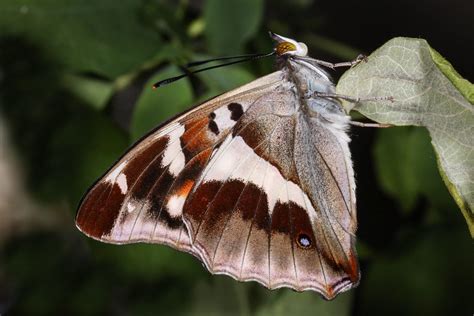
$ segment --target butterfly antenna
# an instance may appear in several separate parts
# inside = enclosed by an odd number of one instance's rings
[[[188,63],[185,67],[192,67],[205,64],[210,62],[217,61],[233,59],[241,58],[241,59],[221,64],[207,67],[200,69],[188,72],[184,74],[159,81],[153,84],[153,89],[163,86],[181,79],[190,75],[209,70],[235,64],[249,61],[263,58],[275,55],[275,51],[271,51],[273,52],[262,54],[254,54],[235,56],[218,58],[199,61]]]
[[[265,53],[265,54],[260,53],[258,54],[248,54],[232,56],[224,57],[213,58],[204,60],[191,62],[185,65],[185,67],[190,68],[188,67],[193,67],[197,66],[216,61],[221,61],[233,59],[246,59],[250,60],[263,57],[261,56],[263,56],[269,55]]]

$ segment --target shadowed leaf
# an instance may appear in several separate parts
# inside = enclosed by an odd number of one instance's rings
[[[403,210],[407,212],[413,210],[420,195],[427,197],[431,205],[437,208],[447,209],[451,210],[456,207],[450,198],[448,192],[441,179],[437,170],[436,157],[430,144],[430,138],[428,133],[425,129],[412,127],[413,128],[406,127],[404,128],[397,128],[383,129],[379,131],[374,150],[377,173],[379,181],[385,191],[395,197],[402,207]]]
[[[187,78],[179,80],[171,84],[162,86],[157,89],[152,89],[152,85],[157,81],[181,74],[181,72],[174,66],[170,66],[165,69],[154,76],[144,85],[142,94],[137,102],[131,125],[131,135],[134,140],[166,120],[172,117],[177,113],[191,107],[193,98],[191,86]]]
[[[221,54],[235,54],[242,51],[242,46],[257,30],[262,18],[263,12],[263,0],[230,0],[226,1],[216,0],[207,0],[204,10],[204,17],[206,22],[205,31],[211,50],[216,53]]]
[[[160,45],[161,41],[158,35],[140,21],[139,10],[141,5],[140,1],[128,0],[120,1],[106,0],[98,1],[76,0],[26,0],[22,1],[14,0],[5,0],[0,2],[0,35],[13,34],[22,36],[33,42],[60,62],[77,71],[98,73],[108,77],[114,77],[132,70],[154,55]]]

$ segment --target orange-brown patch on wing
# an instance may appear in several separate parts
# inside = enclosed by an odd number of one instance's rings
[[[210,157],[213,148],[209,148],[192,157],[187,163],[185,167],[178,176],[179,177],[175,178],[172,185],[166,193],[166,203],[164,203],[164,211],[162,216],[164,216],[170,212],[177,218],[177,214],[181,214],[182,209],[178,208],[170,209],[170,206],[168,204],[172,198],[181,197],[179,198],[187,200],[190,193],[194,185],[196,180],[199,176]]]
[[[205,118],[196,119],[192,121],[185,124],[185,133],[181,137],[181,142],[187,153],[195,154],[200,152],[204,149],[210,147],[217,140],[213,137],[211,137],[207,130],[209,122],[209,118],[205,117]],[[190,155],[186,155],[187,157]]]
[[[359,266],[358,259],[355,253],[356,252],[351,251],[349,255],[349,260],[350,266],[349,264],[350,269],[345,271],[347,272],[352,282],[356,283],[359,281],[360,275],[359,270]]]
[[[196,191],[191,194],[188,198],[184,206],[183,212],[184,216],[188,219],[191,226],[191,236],[193,237],[195,232],[198,230],[201,223],[204,219],[205,211],[208,209],[211,202],[221,187],[222,183],[215,181],[208,182],[202,183],[197,187]]]
[[[188,194],[192,188],[193,184],[194,186],[194,182],[192,179],[189,179],[185,180],[181,187],[179,189],[176,194],[180,196],[188,197],[187,196]]]

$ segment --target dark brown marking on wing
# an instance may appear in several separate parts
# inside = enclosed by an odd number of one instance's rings
[[[300,247],[305,250],[315,249],[316,245],[316,241],[310,219],[307,213],[307,210],[305,210],[296,204],[290,201],[290,210],[291,214],[290,214],[292,221],[294,229],[293,241]],[[306,237],[310,243],[310,245],[302,247],[301,242],[301,237]]]
[[[209,206],[205,213],[204,218],[199,224],[198,229],[194,235],[194,241],[204,246],[209,257],[209,261],[213,263],[217,249],[219,246],[220,239],[223,233],[227,223],[234,210],[240,196],[245,186],[243,182],[239,181],[229,181],[222,185],[222,186]],[[222,245],[221,246],[226,247],[226,245]]]
[[[222,184],[221,182],[213,181],[201,183],[189,197],[186,201],[183,209],[187,216],[192,220],[194,233],[196,232],[197,226],[193,225],[196,224],[201,223],[204,218],[205,214],[205,210],[209,207],[209,205],[214,198]]]
[[[212,181],[201,183],[189,197],[184,206],[184,211],[191,220],[198,225],[205,220],[207,226],[211,227],[225,215],[228,211],[233,209],[238,197],[242,193],[239,203],[238,211],[242,213],[243,220],[250,220],[254,219],[256,228],[264,230],[269,234],[270,228],[269,226],[270,220],[266,198],[266,194],[263,193],[261,197],[260,196],[261,190],[252,183],[248,183],[244,191],[245,184],[241,181],[237,180],[231,180],[223,184],[222,182]],[[205,215],[210,212],[212,216]],[[258,203],[258,209],[254,208]],[[194,231],[195,235],[199,231]]]
[[[161,156],[161,154],[166,148],[168,143],[169,137],[167,136],[163,136],[155,141],[144,149],[133,156],[131,158],[127,163],[123,171],[126,177],[128,184],[133,184],[136,180],[141,174],[148,165],[153,162],[153,165],[156,165],[156,160],[159,160],[159,163],[161,163],[161,159],[155,159]]]
[[[99,238],[110,233],[118,217],[126,195],[122,194],[119,186],[115,183],[110,183],[104,176],[87,194],[79,208],[76,221],[78,226],[87,234],[96,238]],[[162,137],[149,145],[128,160],[122,171],[126,178],[127,183],[134,183],[146,166],[164,150],[168,141],[168,137]],[[114,167],[117,168],[122,162],[118,162]],[[109,172],[113,171],[113,167]]]
[[[208,124],[208,127],[210,131],[216,135],[220,134],[219,133],[219,129],[217,124],[214,120],[210,120]]]
[[[162,162],[162,155],[156,157],[156,159],[149,164],[145,169],[140,176],[136,181],[130,194],[132,199],[137,200],[143,200],[148,194],[153,186],[157,183],[157,179],[161,177],[164,179],[158,181],[162,183],[167,183],[173,179],[171,175],[167,170],[167,168],[163,168],[161,164]]]
[[[117,184],[113,184],[103,181],[95,186],[93,190],[89,192],[86,199],[82,203],[76,219],[76,222],[83,232],[92,237],[99,238],[110,233],[118,216],[118,212],[123,201],[124,196],[121,192],[120,188]],[[105,193],[109,196],[105,202],[100,199],[99,195],[106,195],[102,193]]]
[[[288,204],[286,203],[282,203],[278,200],[274,207],[272,214],[272,230],[279,233],[288,234],[290,233],[290,228],[288,219],[289,215],[289,211]]]
[[[153,217],[156,220],[163,220],[167,223],[171,218],[167,212],[162,212],[162,206],[165,199],[167,195],[168,190],[173,183],[175,177],[166,170],[159,178],[157,181],[155,178],[155,185],[151,189],[147,198],[151,204],[151,208],[149,210],[149,215]],[[181,219],[178,219],[178,221],[170,221],[170,226],[175,229],[180,227],[182,223]]]
[[[235,121],[239,120],[240,118],[243,114],[244,113],[242,105],[238,103],[233,102],[233,103],[228,104],[228,109],[230,110],[231,114],[230,118]]]
[[[262,191],[262,193],[260,197],[260,201],[258,205],[258,207],[255,212],[254,222],[254,226],[253,227],[258,229],[263,230],[268,234],[270,234],[270,230],[271,218],[270,218],[266,193]]]
[[[263,194],[262,190],[253,183],[249,182],[243,192],[241,198],[239,202],[238,209],[240,211],[241,215],[244,220],[249,221],[253,220],[256,212],[257,205],[260,199],[260,195]]]
[[[214,227],[217,223],[222,221],[223,217],[224,219],[228,213],[233,210],[238,198],[243,190],[245,185],[243,182],[232,180],[224,183],[218,193],[215,197],[212,203],[211,203],[207,212],[207,218],[206,223],[210,228]]]
[[[277,201],[273,209],[272,215],[270,241],[269,240],[270,249],[269,253],[270,267],[270,286],[274,287],[280,284],[289,282],[293,283],[297,283],[297,272],[295,265],[293,250],[293,242],[291,234],[291,229],[289,217],[290,209],[290,204],[286,202]]]
[[[183,222],[181,217],[174,217],[170,215],[170,213],[165,210],[162,210],[156,218],[156,220],[165,223],[168,228],[173,229],[178,229],[182,227],[183,226]]]

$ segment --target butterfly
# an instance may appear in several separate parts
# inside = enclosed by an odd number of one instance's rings
[[[355,183],[347,131],[351,120],[341,106],[333,81],[323,67],[350,66],[354,63],[331,64],[307,56],[307,45],[271,32],[276,43],[273,51],[280,69],[193,108],[155,129],[136,143],[89,189],[78,209],[76,225],[86,235],[103,242],[121,244],[141,242],[163,244],[190,253],[199,259],[211,273],[228,275],[239,281],[256,281],[271,289],[286,287],[299,291],[314,290],[328,300],[357,285],[361,277],[355,248],[356,216]]]

